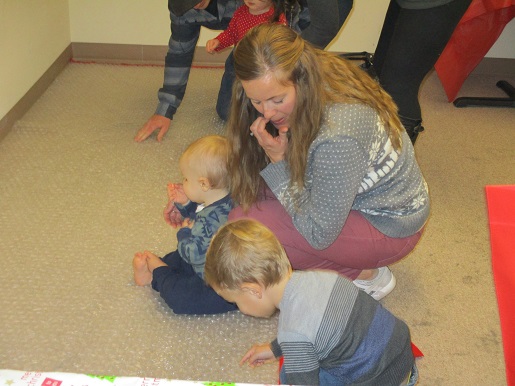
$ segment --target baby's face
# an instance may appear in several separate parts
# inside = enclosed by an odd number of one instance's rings
[[[188,198],[189,200],[200,204],[204,202],[205,189],[203,186],[203,179],[192,165],[186,160],[180,160],[180,169],[183,176],[183,189],[184,193]]]
[[[245,5],[249,8],[249,12],[253,15],[257,15],[265,13],[269,10],[272,4],[272,0],[245,0]]]

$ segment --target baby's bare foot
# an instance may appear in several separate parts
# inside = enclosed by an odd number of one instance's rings
[[[152,274],[149,270],[147,264],[147,256],[143,253],[136,253],[134,256],[132,265],[133,265],[134,276],[134,280],[137,286],[145,286],[151,283],[152,279]]]

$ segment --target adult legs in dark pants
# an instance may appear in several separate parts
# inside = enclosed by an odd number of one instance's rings
[[[433,67],[450,38],[459,21],[470,4],[472,0],[455,0],[441,6],[425,9],[405,9],[400,7],[396,0],[391,0],[385,19],[373,61],[374,68],[382,86],[392,97],[398,106],[400,118],[408,133],[412,142],[415,143],[418,133],[423,130],[422,125],[422,116],[418,96],[421,83],[425,77]]]
[[[230,105],[232,94],[232,88],[235,78],[234,62],[232,50],[225,63],[225,70],[222,78],[219,92],[216,106],[216,110],[220,118],[224,120],[227,120],[230,109]]]

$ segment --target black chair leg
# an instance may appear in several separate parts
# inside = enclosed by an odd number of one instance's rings
[[[365,51],[361,52],[352,52],[340,54],[339,56],[349,60],[359,60],[364,62],[360,66],[366,73],[374,79],[377,80],[377,75],[373,66],[373,54],[372,54]]]
[[[508,96],[507,98],[499,98],[477,97],[461,97],[456,99],[453,103],[456,107],[460,108],[465,107],[515,107],[515,89],[508,81],[501,80],[496,83],[496,86],[503,90]]]
[[[338,56],[340,56],[345,58],[349,60],[360,60],[364,61],[364,62],[363,66],[367,68],[371,66],[372,64],[373,58],[373,54],[372,54],[365,51],[361,52],[355,52],[343,53]]]

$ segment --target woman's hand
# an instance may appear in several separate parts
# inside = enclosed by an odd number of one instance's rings
[[[272,351],[269,343],[264,344],[255,344],[243,357],[240,362],[240,366],[247,362],[250,367],[254,367],[259,366],[263,364],[271,362],[276,360],[276,359]]]
[[[289,129],[288,127],[282,127],[278,128],[279,135],[277,137],[273,137],[266,129],[266,124],[270,121],[263,117],[258,117],[250,127],[251,134],[256,138],[260,146],[262,147],[272,163],[275,163],[284,160],[285,155],[288,147],[288,138],[287,134]]]

